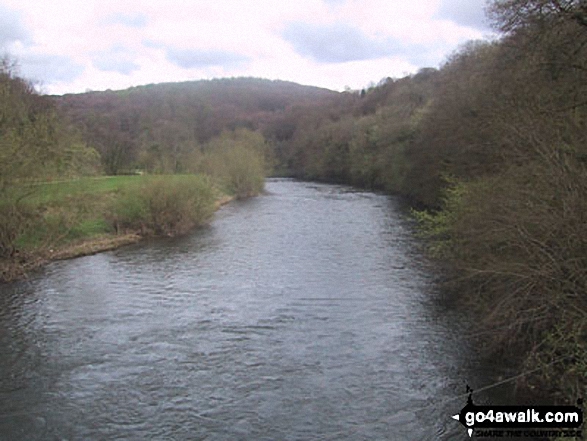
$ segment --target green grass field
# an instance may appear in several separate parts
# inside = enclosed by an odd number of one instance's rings
[[[106,194],[116,192],[134,186],[138,186],[156,177],[153,175],[132,175],[130,176],[115,176],[89,177],[64,181],[48,182],[37,184],[28,200],[34,203],[52,203],[61,202],[69,198],[81,195],[101,197]],[[181,176],[168,176],[168,178],[173,179],[181,178]]]
[[[150,182],[161,181],[168,183],[188,183],[190,179],[196,179],[194,175],[134,175],[126,176],[89,177],[72,180],[40,183],[30,187],[31,194],[25,198],[26,205],[38,214],[34,220],[19,237],[17,244],[19,249],[30,252],[49,247],[60,247],[105,235],[116,233],[112,218],[112,208],[120,198],[139,194]],[[220,197],[221,193],[215,189],[216,196]]]

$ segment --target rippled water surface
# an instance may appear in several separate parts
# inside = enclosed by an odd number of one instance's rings
[[[153,241],[102,254],[52,264],[26,281],[0,286],[0,440],[186,439],[207,440],[401,440],[468,439],[463,428],[449,417],[463,408],[465,382],[483,378],[483,370],[464,343],[459,317],[436,307],[431,272],[415,247],[412,232],[395,199],[342,187],[273,179],[267,183],[268,195],[224,206],[210,226],[186,237]]]

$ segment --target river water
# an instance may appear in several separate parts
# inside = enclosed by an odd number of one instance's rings
[[[465,384],[480,387],[491,378],[464,334],[466,318],[439,305],[432,269],[415,246],[412,228],[396,199],[337,186],[269,179],[265,195],[221,208],[211,225],[185,237],[152,241],[93,256],[53,263],[25,281],[0,286],[0,440],[109,440],[113,439],[274,440],[428,440],[468,439],[463,427],[449,417],[465,406]]]

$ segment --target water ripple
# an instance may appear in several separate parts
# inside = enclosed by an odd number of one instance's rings
[[[467,370],[468,353],[457,329],[430,310],[431,279],[412,243],[410,227],[393,198],[340,187],[272,179],[266,196],[231,204],[219,212],[213,225],[186,237],[142,243],[108,253],[53,264],[29,281],[2,286],[0,299],[0,439],[114,439],[283,440],[463,439],[464,433],[449,418],[458,403],[436,404],[461,393]]]

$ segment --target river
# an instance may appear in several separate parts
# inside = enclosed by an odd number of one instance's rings
[[[109,440],[113,439],[270,440],[429,440],[469,439],[463,427],[449,417],[465,406],[465,384],[479,387],[490,381],[491,369],[483,365],[466,337],[466,316],[439,305],[433,269],[416,246],[412,227],[397,199],[344,187],[277,179],[267,181],[267,195],[230,204],[219,211],[211,225],[184,237],[149,241],[105,253],[51,264],[24,281],[0,286],[0,440]]]

